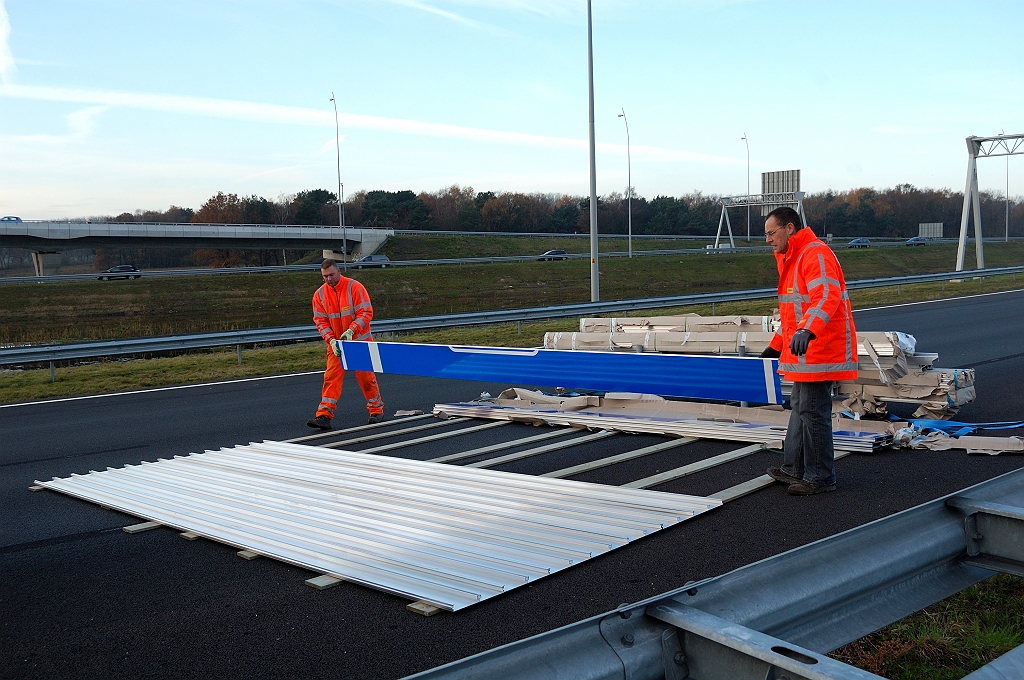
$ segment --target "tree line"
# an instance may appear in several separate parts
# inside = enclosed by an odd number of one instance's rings
[[[454,185],[434,192],[393,191],[359,191],[345,199],[345,221],[348,226],[417,230],[559,233],[588,233],[590,228],[590,198],[554,193],[492,192]],[[858,188],[846,191],[829,190],[805,195],[804,204],[809,223],[819,232],[842,237],[858,236],[904,238],[916,235],[921,222],[944,222],[947,237],[958,231],[963,194],[946,189],[921,189],[906,183],[887,189]],[[174,206],[165,211],[137,211],[108,218],[116,222],[189,222],[193,223],[339,225],[337,195],[322,188],[270,199],[217,192],[196,210]],[[713,235],[717,229],[722,209],[717,195],[695,192],[678,197],[661,195],[649,199],[635,194],[630,202],[620,192],[598,197],[598,230],[604,234],[626,234],[631,211],[634,235]],[[983,226],[987,235],[1003,234],[1006,197],[984,191],[981,196]],[[1010,235],[1024,236],[1024,199],[1010,199]],[[735,233],[745,233],[746,209],[733,209],[730,216]],[[757,235],[762,219],[757,207],[751,212],[752,232]]]
[[[345,198],[344,207],[346,225],[411,230],[541,233],[589,233],[590,198],[565,194],[481,191],[455,185],[432,192],[363,190]],[[856,236],[906,238],[917,234],[919,222],[944,222],[946,238],[958,235],[963,194],[946,189],[926,189],[904,184],[885,189],[862,188],[806,194],[805,213],[817,233],[844,238]],[[268,199],[262,196],[217,192],[196,209],[172,205],[166,211],[146,210],[85,218],[91,221],[181,223],[339,225],[337,195],[325,189],[313,189]],[[634,194],[631,202],[632,232],[636,235],[714,235],[722,209],[717,195],[695,192],[679,196],[658,195],[650,199]],[[263,250],[180,249],[176,248],[124,249],[97,249],[96,266],[101,269],[128,261],[144,267],[272,265],[292,262],[304,253]],[[629,202],[623,194],[613,193],[598,198],[598,221],[601,234],[627,234]],[[1006,196],[982,191],[980,202],[986,236],[1000,236],[1005,230]],[[31,262],[28,250],[0,248],[0,269],[24,268]],[[1024,236],[1024,198],[1010,199],[1009,235]],[[734,235],[746,235],[746,210],[742,208],[730,210]],[[762,217],[756,208],[751,211],[751,234],[761,234]]]

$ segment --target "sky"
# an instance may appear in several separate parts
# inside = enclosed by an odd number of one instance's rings
[[[218,191],[272,198],[306,189],[337,190],[337,138],[345,193],[372,189],[434,191],[453,184],[478,190],[588,194],[587,2],[572,0],[0,0],[0,214],[47,220],[200,204]],[[963,190],[967,158],[965,136],[1024,132],[1024,55],[1013,33],[1024,18],[1024,3],[990,1],[593,0],[593,31],[598,194],[623,193],[627,185],[627,114],[633,186],[637,195],[745,194],[748,174],[755,194],[763,171],[801,168],[803,191],[901,185]],[[1004,194],[1007,173],[1005,158],[979,161],[980,188]],[[1009,161],[1009,194],[1024,195],[1024,156]],[[340,135],[336,136],[332,92],[336,97]]]

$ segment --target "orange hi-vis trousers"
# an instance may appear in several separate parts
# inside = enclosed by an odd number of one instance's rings
[[[321,402],[315,416],[325,416],[330,419],[334,417],[342,388],[345,371],[342,367],[340,359],[332,351],[327,350],[327,366],[324,376]],[[366,407],[370,415],[382,414],[384,410],[384,405],[376,378],[374,373],[369,371],[355,371],[356,377],[360,387],[367,401]]]

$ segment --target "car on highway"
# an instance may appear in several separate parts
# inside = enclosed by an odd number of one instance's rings
[[[854,238],[849,242],[848,247],[855,248],[865,248],[870,247],[870,240],[867,238],[860,237],[862,238]]]
[[[381,268],[386,268],[390,261],[387,255],[380,254],[373,254],[362,257],[355,262],[355,266],[357,269],[378,267]]]
[[[566,250],[549,250],[545,252],[538,257],[539,261],[567,260],[568,259]]]
[[[905,245],[910,246],[923,246],[927,244],[925,237],[920,236],[916,236],[909,239],[905,242]]]
[[[141,277],[141,273],[139,269],[132,265],[117,265],[107,270],[98,276],[98,280],[137,279]]]
[[[0,218],[0,222],[10,222],[21,223],[22,219],[17,216],[4,216]]]

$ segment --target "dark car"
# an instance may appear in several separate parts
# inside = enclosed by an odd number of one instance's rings
[[[139,269],[131,265],[118,265],[109,269],[104,273],[96,277],[100,280],[133,279],[137,279],[141,277],[141,273]]]
[[[16,216],[4,216],[0,218],[0,222],[10,222],[21,223],[22,219]]]
[[[363,256],[355,262],[355,266],[357,269],[377,267],[385,269],[390,261],[386,255],[378,254]]]
[[[861,237],[853,239],[849,242],[849,247],[854,248],[865,248],[870,247],[870,239]]]
[[[567,253],[565,250],[549,250],[539,256],[537,260],[542,261],[567,260]]]
[[[905,242],[905,245],[910,246],[923,246],[927,244],[927,242],[925,238],[921,236],[916,236],[909,239]]]

